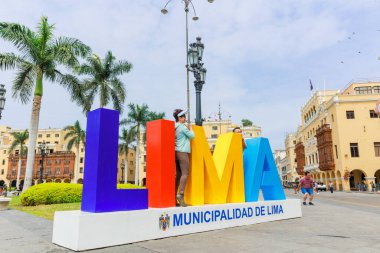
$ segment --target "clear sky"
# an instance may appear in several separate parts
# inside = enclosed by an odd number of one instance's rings
[[[380,79],[380,26],[379,16],[380,0],[285,0],[279,1],[257,0],[216,0],[211,4],[206,0],[193,0],[199,20],[195,22],[189,19],[189,42],[195,41],[195,36],[201,36],[205,45],[204,60],[207,71],[207,79],[202,92],[203,117],[215,117],[220,101],[224,119],[231,115],[233,121],[239,123],[242,118],[247,118],[262,127],[264,136],[269,138],[273,149],[284,147],[285,133],[295,131],[300,121],[300,108],[311,95],[309,79],[313,81],[314,89],[323,89],[324,83],[327,89],[342,89],[350,80],[362,78]],[[80,39],[91,47],[95,53],[102,57],[110,49],[118,59],[125,59],[133,63],[133,70],[122,77],[127,89],[127,103],[147,103],[152,110],[166,112],[167,118],[172,119],[173,109],[186,107],[186,90],[185,15],[182,0],[173,0],[167,7],[169,14],[163,15],[160,11],[167,1],[155,0],[63,0],[1,0],[0,21],[21,23],[34,29],[41,16],[46,15],[50,22],[56,24],[56,34]],[[65,90],[56,84],[45,82],[40,119],[40,128],[60,128],[79,120],[85,126],[86,120],[80,108],[71,102]],[[8,89],[5,108],[0,124],[19,129],[29,127],[31,108],[31,103],[24,105],[10,97],[14,71],[1,71],[0,80]],[[195,115],[195,92],[191,77],[191,99],[192,115]],[[0,41],[0,52],[6,52],[14,50],[11,44]]]

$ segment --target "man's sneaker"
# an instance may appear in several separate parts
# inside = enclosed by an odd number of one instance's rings
[[[309,202],[309,205],[315,205],[311,202]]]
[[[303,205],[307,205],[307,203],[305,202],[303,202]]]

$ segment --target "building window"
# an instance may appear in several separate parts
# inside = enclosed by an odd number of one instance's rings
[[[4,175],[4,169],[1,170],[1,175]]]
[[[70,164],[70,160],[65,160],[64,163],[65,165]]]
[[[212,126],[212,130],[218,130],[218,126]]]
[[[38,134],[38,138],[42,138],[42,134]]]
[[[48,167],[46,169],[46,175],[50,175],[51,173],[51,169],[52,168]]]
[[[373,89],[373,93],[378,94],[380,93],[380,86],[374,86]]]
[[[350,143],[351,158],[352,157],[359,157],[358,143]]]
[[[60,168],[56,168],[55,172],[57,172],[54,174],[59,175],[61,173]]]
[[[47,134],[46,137],[49,138],[50,138],[50,134]]]
[[[45,163],[50,165],[51,164],[51,160],[49,159],[48,159],[45,161],[47,162]],[[40,162],[41,164],[41,159]]]
[[[64,167],[64,174],[69,174],[69,168],[68,167]]]
[[[2,152],[5,154],[8,152],[5,150]]]
[[[55,144],[59,144],[59,142],[57,141],[54,142]]]
[[[144,162],[146,162],[146,155],[144,155]]]
[[[375,112],[374,110],[370,110],[370,118],[378,118],[378,116]]]
[[[134,174],[133,173],[133,170],[130,170],[130,175]]]
[[[337,145],[334,145],[336,157],[337,160],[338,158],[338,154]]]
[[[82,173],[83,173],[83,167],[80,167],[79,172]]]
[[[332,122],[334,122],[334,116],[335,115],[331,114]]]
[[[55,134],[55,137],[59,137],[59,134]]]
[[[213,134],[212,133],[211,138],[215,139],[219,136],[217,134]]]
[[[59,159],[57,159],[56,162],[56,164],[61,164],[61,160]]]
[[[130,165],[133,165],[133,161],[130,161]]]
[[[365,86],[363,87],[357,87],[354,89],[356,94],[372,94],[372,88],[369,86]]]
[[[83,157],[80,158],[80,163],[83,163]]]
[[[130,157],[133,157],[133,153],[130,153]]]
[[[146,172],[146,166],[144,166],[144,172]]]
[[[5,165],[5,159],[2,160],[2,165]]]
[[[346,111],[346,118],[349,119],[354,119],[355,117],[354,111]]]
[[[83,153],[84,152],[84,148],[81,148],[81,152]]]
[[[50,149],[49,152],[50,153],[54,153],[54,149]]]
[[[380,142],[374,142],[375,155],[376,157],[380,157]]]

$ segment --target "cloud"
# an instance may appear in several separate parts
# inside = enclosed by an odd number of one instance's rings
[[[204,62],[207,69],[207,79],[202,94],[203,113],[206,117],[216,112],[220,101],[223,110],[237,123],[245,117],[262,126],[264,133],[271,139],[273,148],[283,147],[284,131],[296,130],[299,120],[299,108],[309,98],[308,81],[310,77],[321,89],[325,79],[327,88],[340,89],[351,79],[378,75],[379,61],[375,60],[380,54],[377,46],[380,42],[377,19],[378,1],[365,0],[309,1],[294,0],[274,1],[219,0],[210,5],[207,1],[194,1],[199,21],[189,21],[189,42],[194,41],[196,36],[201,36],[205,46]],[[160,11],[166,1],[116,0],[72,1],[47,1],[37,0],[25,1],[3,0],[0,12],[0,21],[20,22],[34,29],[41,15],[48,16],[50,22],[56,23],[56,35],[77,37],[92,47],[102,58],[109,49],[120,59],[126,59],[135,65],[130,73],[123,76],[127,91],[127,103],[147,103],[154,111],[165,111],[169,119],[174,108],[186,106],[186,84],[185,17],[182,1],[172,1],[168,6],[169,13],[163,16]],[[85,125],[85,120],[80,108],[73,104],[63,88],[46,82],[41,115],[40,127],[62,127],[79,119]],[[14,76],[13,72],[1,72],[2,81],[8,86],[7,99],[1,123],[18,128],[28,127],[31,108],[31,104],[25,106],[15,102],[10,96],[10,86]],[[191,76],[190,84],[192,115],[195,115],[195,92]],[[14,50],[10,44],[0,41],[0,52]],[[354,30],[358,33],[352,40],[346,39]],[[364,49],[362,55],[357,55],[358,48]],[[346,64],[340,64],[342,58]]]

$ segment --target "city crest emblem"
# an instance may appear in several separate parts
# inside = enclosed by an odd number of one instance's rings
[[[170,217],[169,215],[164,213],[165,214],[161,214],[161,216],[159,218],[159,229],[163,231],[167,231],[165,230],[169,229],[170,225]]]

